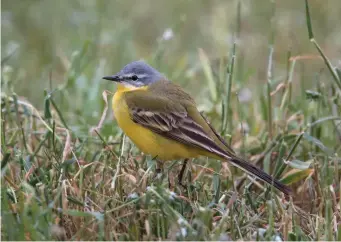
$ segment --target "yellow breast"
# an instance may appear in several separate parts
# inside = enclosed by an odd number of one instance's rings
[[[129,110],[124,98],[124,93],[128,91],[133,91],[137,90],[146,89],[145,87],[136,89],[131,89],[119,84],[118,88],[113,98],[112,105],[113,111],[118,124],[123,131],[141,151],[154,157],[161,160],[171,160],[175,159],[197,157],[198,153],[195,149],[183,144],[176,141],[165,138],[140,125],[133,122],[130,116]]]

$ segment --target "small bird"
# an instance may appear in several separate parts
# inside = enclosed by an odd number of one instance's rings
[[[124,132],[141,151],[163,161],[204,156],[213,158],[224,161],[228,161],[248,173],[273,186],[287,195],[291,192],[290,188],[283,184],[252,164],[238,157],[235,153],[207,121],[198,110],[195,102],[191,96],[187,93],[178,85],[170,81],[158,71],[143,61],[135,61],[128,64],[120,71],[114,75],[102,77],[105,79],[119,83],[112,101],[112,106],[118,125]]]

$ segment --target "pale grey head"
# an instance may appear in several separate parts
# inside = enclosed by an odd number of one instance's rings
[[[165,80],[165,78],[162,74],[152,67],[143,61],[135,61],[130,63],[123,67],[124,68],[114,75],[110,76],[103,77],[103,79],[109,80],[117,82],[126,86],[130,86],[137,87],[147,86],[151,84],[161,80]]]

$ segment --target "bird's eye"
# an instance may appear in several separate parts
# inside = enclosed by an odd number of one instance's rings
[[[138,78],[138,76],[136,75],[134,75],[130,78],[134,81],[136,81]]]

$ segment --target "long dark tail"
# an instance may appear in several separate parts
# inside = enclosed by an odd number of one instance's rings
[[[225,141],[215,130],[211,125],[210,123],[203,114],[202,112],[201,115],[203,118],[207,123],[211,129],[212,131],[225,147],[227,149],[222,153],[225,153],[225,158],[234,165],[238,167],[246,172],[251,174],[255,176],[261,180],[273,186],[284,193],[285,195],[289,195],[291,193],[291,189],[287,186],[283,184],[262,170],[250,163],[238,157],[237,157],[235,153]]]
[[[233,157],[233,158],[228,159],[229,162],[243,170],[255,176],[261,180],[273,186],[282,192],[286,195],[288,195],[291,193],[291,189],[287,186],[283,184],[262,170],[250,163],[242,159],[237,157]]]

